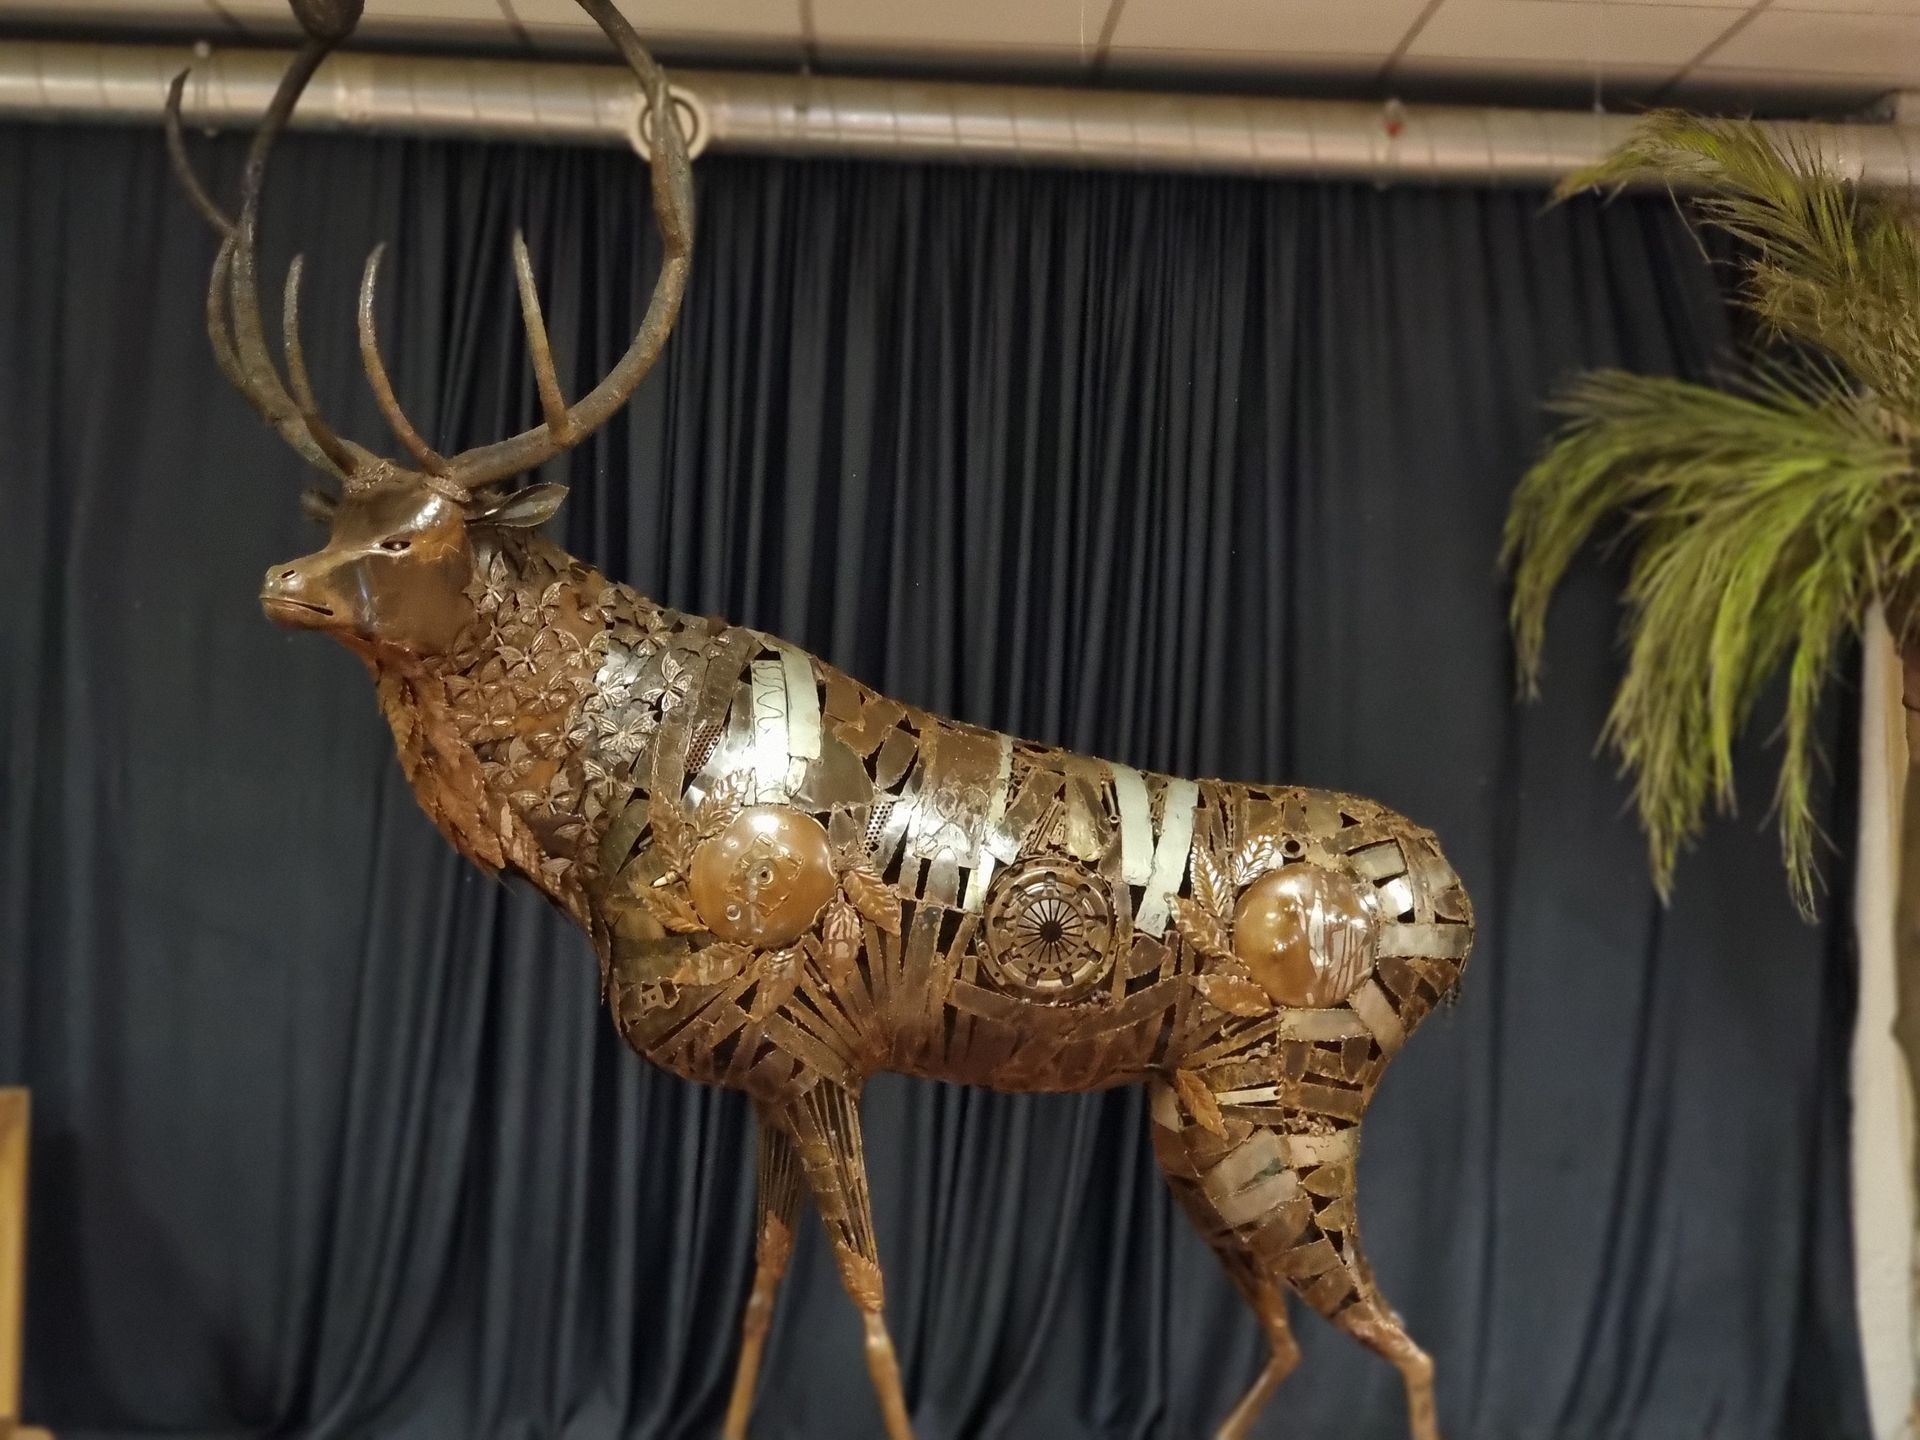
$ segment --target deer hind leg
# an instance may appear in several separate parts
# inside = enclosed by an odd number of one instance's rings
[[[1223,1134],[1201,1125],[1165,1081],[1151,1081],[1152,1138],[1156,1156],[1180,1205],[1222,1263],[1230,1279],[1259,1319],[1269,1343],[1269,1358],[1260,1373],[1218,1432],[1218,1440],[1242,1440],[1300,1358],[1285,1309],[1285,1285],[1264,1261],[1258,1245],[1263,1232],[1280,1222],[1274,1206],[1287,1184],[1269,1179],[1272,1136],[1243,1120],[1222,1121]]]
[[[1382,1296],[1361,1243],[1356,1205],[1358,1126],[1325,1130],[1326,1118],[1302,1111],[1289,1115],[1291,1133],[1284,1137],[1309,1211],[1303,1231],[1292,1241],[1280,1263],[1289,1283],[1310,1307],[1399,1370],[1405,1390],[1411,1435],[1417,1440],[1441,1440],[1437,1419],[1431,1358],[1409,1337],[1402,1320]]]
[[[1198,1116],[1174,1088],[1156,1079],[1152,1092],[1155,1149],[1178,1197],[1218,1253],[1267,1330],[1274,1357],[1219,1433],[1221,1440],[1239,1440],[1298,1357],[1278,1297],[1290,1288],[1323,1317],[1396,1366],[1405,1384],[1413,1440],[1440,1440],[1434,1403],[1432,1362],[1410,1337],[1379,1291],[1359,1241],[1354,1201],[1358,1127],[1328,1128],[1323,1117],[1291,1114],[1284,1126],[1252,1120],[1216,1103]]]
[[[742,1324],[742,1349],[723,1432],[724,1440],[746,1440],[759,1372],[777,1291],[791,1258],[795,1224],[805,1182],[793,1141],[776,1119],[762,1113],[759,1126],[758,1211],[756,1274]]]
[[[779,1121],[792,1139],[806,1181],[825,1224],[846,1292],[862,1312],[868,1366],[890,1440],[913,1440],[895,1351],[884,1321],[884,1286],[874,1231],[856,1095],[844,1086],[824,1080],[778,1111]]]

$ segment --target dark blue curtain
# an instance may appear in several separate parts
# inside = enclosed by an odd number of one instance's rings
[[[1766,776],[1682,869],[1673,909],[1654,901],[1622,786],[1592,749],[1616,669],[1616,575],[1599,562],[1575,575],[1554,616],[1545,703],[1515,705],[1495,553],[1506,497],[1546,426],[1540,403],[1560,378],[1595,362],[1703,374],[1730,339],[1715,278],[1662,200],[1542,210],[1539,194],[704,159],[695,282],[677,337],[631,411],[573,460],[567,536],[580,552],[667,602],[776,630],[913,702],[1149,767],[1358,789],[1435,826],[1479,903],[1483,940],[1456,1010],[1427,1025],[1388,1078],[1368,1128],[1359,1204],[1384,1288],[1437,1359],[1443,1421],[1458,1440],[1820,1440],[1865,1437],[1847,1233],[1844,1042],[1852,998],[1841,933],[1794,919],[1763,822]],[[156,133],[0,128],[0,915],[0,1078],[35,1089],[27,1406],[63,1434],[384,1437],[708,1437],[717,1431],[750,1263],[752,1132],[743,1105],[646,1070],[599,1015],[590,956],[533,898],[465,871],[414,809],[359,668],[343,651],[269,628],[253,600],[264,567],[312,546],[294,502],[301,469],[215,376],[199,316],[212,242],[168,183]],[[1162,1192],[1137,1093],[1019,1099],[887,1080],[869,1091],[868,1139],[895,1326],[921,1440],[1189,1440],[1209,1433],[1258,1367],[1256,1327]],[[576,394],[625,342],[656,257],[641,171],[625,154],[300,138],[285,144],[269,213],[271,273],[307,249],[307,346],[326,406],[365,441],[381,435],[357,372],[348,314],[360,256],[390,238],[388,344],[408,405],[442,445],[492,439],[537,413],[520,354],[506,243],[525,224]],[[855,1320],[811,1225],[776,1320],[757,1438],[878,1436]],[[1393,1372],[1302,1314],[1305,1359],[1259,1433],[1308,1440],[1404,1435]],[[230,195],[239,141],[205,147]],[[1849,835],[1843,773],[1830,824]]]

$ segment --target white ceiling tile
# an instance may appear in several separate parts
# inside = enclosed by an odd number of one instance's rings
[[[1593,3],[1617,6],[1648,6],[1689,9],[1698,8],[1711,8],[1741,10],[1753,8],[1756,0],[1593,0]],[[1551,4],[1566,3],[1566,0],[1529,0],[1529,3],[1542,3]]]
[[[813,0],[814,35],[824,48],[840,42],[860,47],[931,46],[938,49],[1009,48],[1036,46],[1094,50],[1106,11],[1105,0],[973,0],[957,5],[943,0]]]
[[[23,3],[10,4],[6,8],[8,17],[27,14],[85,19],[100,15],[121,19],[128,18],[136,8],[127,0],[23,0]],[[198,4],[173,3],[164,8],[177,13],[201,15],[210,14]]]
[[[444,37],[465,43],[480,39],[511,39],[515,26],[536,33],[592,35],[597,30],[591,18],[572,0],[368,0],[361,31],[368,36]],[[622,9],[643,36],[795,37],[800,29],[799,0],[623,0]],[[258,33],[289,32],[295,27],[285,0],[97,0],[31,0],[37,8],[73,8],[90,4],[177,22],[228,19]]]
[[[167,4],[146,7],[158,12],[163,11],[182,14],[192,10],[219,13],[247,18],[269,16],[287,20],[291,23],[293,18],[289,6],[282,0],[278,3],[274,0],[217,0],[217,3],[192,6]],[[377,14],[380,7],[377,3],[373,8]]]
[[[214,0],[208,3],[193,5],[154,5],[141,8],[183,18],[203,19],[216,24],[227,23],[240,25],[250,32],[265,33],[298,33],[298,26],[284,0],[278,4],[268,0]]]
[[[800,31],[800,0],[634,0],[624,0],[620,8],[641,35],[699,33],[796,36]],[[572,0],[511,0],[512,10],[522,25],[595,28],[592,19]],[[472,13],[485,12],[493,25],[505,23],[496,0],[370,0],[368,14],[373,14],[376,7],[398,9],[412,6],[423,12],[437,3]]]
[[[1785,11],[1846,12],[1868,14],[1887,14],[1920,16],[1920,0],[1775,0],[1770,9]]]
[[[1752,108],[1759,96],[1782,118],[1792,118],[1797,110],[1815,108],[1828,113],[1860,112],[1892,90],[1910,88],[1897,77],[1797,71],[1775,68],[1753,68],[1701,65],[1672,87],[1672,94],[1689,103],[1721,111]]]
[[[1614,65],[1680,68],[1739,19],[1726,8],[1703,5],[1628,5],[1557,0],[1445,0],[1408,48],[1407,59],[1462,59],[1557,68]]]
[[[1396,83],[1409,80],[1450,82],[1453,93],[1467,104],[1479,103],[1472,94],[1474,86],[1497,97],[1514,90],[1525,94],[1530,86],[1549,85],[1566,92],[1555,100],[1516,101],[1496,99],[1491,103],[1520,103],[1525,109],[1534,106],[1588,108],[1598,99],[1606,108],[1624,107],[1647,100],[1674,80],[1678,66],[1668,63],[1605,62],[1597,69],[1587,61],[1499,60],[1440,57],[1407,57],[1397,64],[1393,73]]]
[[[1126,0],[1112,39],[1113,52],[1136,49],[1190,53],[1212,51],[1259,57],[1276,68],[1286,68],[1294,56],[1326,54],[1387,56],[1396,48],[1426,6],[1426,0],[1224,0]]]
[[[1658,90],[1696,55],[1709,50],[1707,62],[1685,78],[1686,93],[1814,97],[1920,87],[1920,0],[1773,0],[1733,31],[1743,0],[1441,0],[1410,45],[1400,70],[1486,90],[1599,76],[1616,94]],[[678,50],[723,65],[739,55],[782,65],[800,59],[801,4],[813,7],[820,57],[906,62],[925,70],[981,64],[1002,72],[1068,75],[1085,69],[1109,12],[1109,0],[617,0],[630,19],[669,56]],[[1340,88],[1371,80],[1428,8],[1428,0],[1125,0],[1108,57],[1116,74],[1190,72]],[[504,48],[528,38],[537,52],[599,54],[605,47],[574,0],[368,0],[366,35],[389,45]],[[285,0],[0,0],[4,21],[38,21],[109,38],[131,26],[228,43],[239,30],[280,43],[295,32]]]
[[[1798,75],[1820,74],[1902,81],[1920,81],[1920,16],[1771,10],[1763,11],[1710,56],[1707,68],[1781,71]]]
[[[1337,85],[1353,82],[1371,82],[1377,78],[1387,57],[1386,53],[1342,54],[1330,52],[1294,52],[1282,56],[1259,50],[1195,49],[1172,47],[1115,47],[1106,58],[1109,74],[1148,77],[1157,89],[1169,75],[1192,75],[1258,84],[1278,79],[1288,82],[1324,82]]]

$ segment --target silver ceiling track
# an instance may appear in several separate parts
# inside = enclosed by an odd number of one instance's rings
[[[1051,87],[674,69],[677,92],[697,146],[723,152],[1362,179],[1385,183],[1532,185],[1547,183],[1610,150],[1633,123],[1627,116],[1585,112],[1293,100]],[[296,127],[570,144],[636,144],[638,97],[629,70],[604,65],[347,53],[326,62],[293,120]],[[265,108],[286,54],[230,48],[196,59],[186,47],[0,41],[0,117],[45,121],[156,123],[169,79],[192,60],[185,114],[206,129],[251,125]],[[1920,124],[1888,123],[1776,125],[1821,151],[1835,167],[1878,189],[1920,186]]]

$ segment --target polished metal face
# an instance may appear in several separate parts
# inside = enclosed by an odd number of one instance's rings
[[[327,630],[352,643],[413,656],[444,654],[473,620],[473,608],[465,593],[471,579],[473,558],[463,506],[421,483],[395,478],[349,494],[333,509],[330,540],[322,550],[269,570],[262,587],[262,605],[269,618],[291,627]]]
[[[651,175],[665,258],[653,301],[625,357],[578,403],[561,396],[524,244],[514,254],[543,424],[498,443],[443,457],[413,428],[382,364],[373,323],[377,251],[363,284],[359,333],[369,381],[409,463],[378,459],[319,418],[299,346],[297,267],[287,280],[284,374],[265,350],[256,281],[259,195],[272,142],[322,58],[352,27],[358,0],[296,0],[309,37],[269,110],[237,216],[221,211],[186,167],[174,86],[169,136],[190,195],[221,236],[209,297],[208,330],[224,373],[301,455],[340,483],[326,547],[268,572],[261,602],[277,622],[330,632],[368,660],[413,793],[449,840],[483,869],[523,874],[579,925],[598,953],[615,1022],[634,1050],[674,1072],[752,1096],[762,1124],[759,1260],[726,1437],[744,1438],[769,1316],[803,1193],[815,1199],[865,1330],[868,1362],[891,1440],[909,1440],[905,1394],[889,1338],[856,1104],[865,1077],[884,1069],[1011,1090],[1076,1091],[1138,1081],[1149,1086],[1154,1150],[1177,1196],[1258,1314],[1271,1345],[1267,1368],[1219,1433],[1243,1437],[1295,1357],[1283,1297],[1289,1291],[1401,1369],[1417,1440],[1437,1440],[1430,1367],[1382,1296],[1359,1243],[1354,1188],[1360,1122],[1382,1073],[1414,1027],[1456,988],[1474,933],[1469,899],[1431,834],[1368,800],[1328,791],[1160,776],[943,719],[886,697],[777,637],[663,609],[540,537],[562,488],[502,486],[603,424],[647,373],[676,316],[691,250],[693,193],[678,125],[661,126]],[[673,113],[664,79],[610,0],[579,0],[632,66],[655,116]]]

